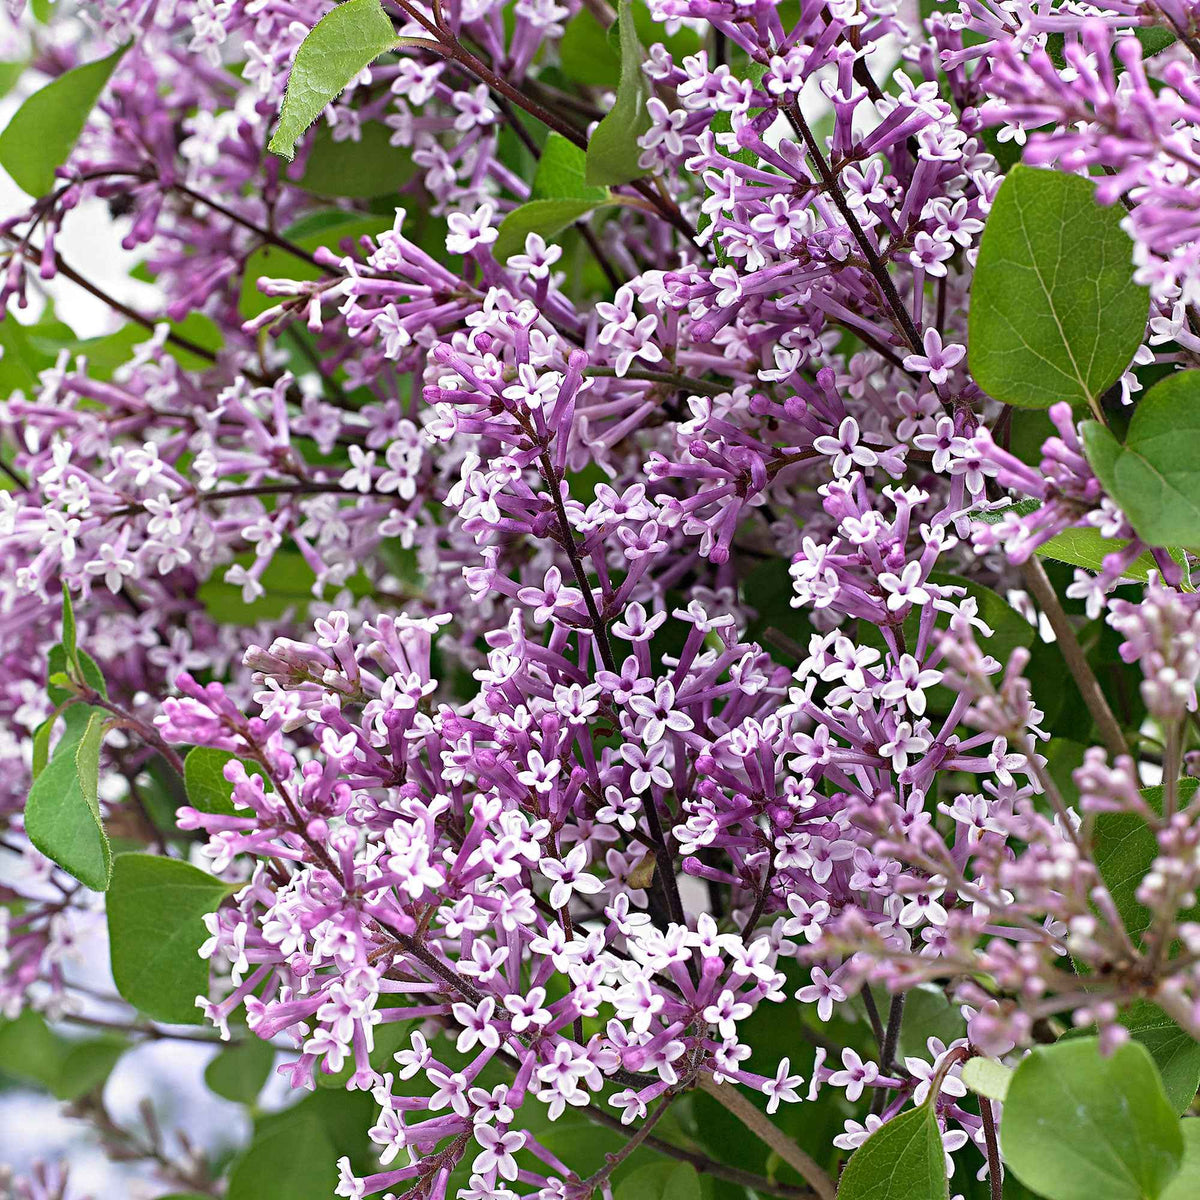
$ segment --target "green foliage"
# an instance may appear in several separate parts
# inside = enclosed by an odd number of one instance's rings
[[[62,645],[58,644],[51,648],[47,664],[47,693],[53,704],[62,705],[73,698],[75,694],[67,685],[69,681],[66,651]],[[77,648],[76,655],[83,682],[107,700],[106,685],[98,666],[86,651]]]
[[[970,1059],[962,1066],[961,1077],[965,1085],[977,1094],[992,1099],[1002,1101],[1006,1098],[1013,1071],[994,1059],[978,1056]]]
[[[46,195],[54,189],[55,170],[67,160],[108,80],[128,47],[124,45],[106,57],[70,70],[27,98],[0,134],[0,164],[22,190],[35,197]]]
[[[119,1036],[107,1034],[81,1040],[68,1039],[51,1030],[40,1013],[28,1008],[12,1021],[0,1021],[0,1071],[4,1075],[44,1089],[61,1101],[74,1100],[90,1092],[105,1080],[118,1059],[128,1047],[127,1041]]]
[[[69,591],[64,587],[62,593],[61,642],[67,665],[74,680],[80,680],[82,676],[77,644],[77,630],[72,603]]]
[[[1092,836],[1094,860],[1128,931],[1135,942],[1148,928],[1151,913],[1136,900],[1136,891],[1158,854],[1158,843],[1153,829],[1137,814],[1121,812],[1103,812],[1096,815]],[[1161,812],[1163,789],[1158,786],[1141,790],[1141,795],[1155,811]],[[1193,796],[1200,782],[1193,778],[1179,781],[1179,798],[1185,803]],[[1200,908],[1193,907],[1181,919],[1194,920],[1200,917]]]
[[[215,1094],[235,1102],[253,1104],[271,1072],[275,1056],[274,1048],[269,1043],[250,1034],[240,1041],[220,1051],[207,1065],[204,1074],[205,1083]]]
[[[1172,375],[1153,386],[1137,404],[1123,446],[1105,425],[1095,420],[1083,423],[1083,439],[1089,463],[1113,500],[1119,505],[1140,537],[1152,546],[1200,546],[1200,469],[1192,441],[1200,432],[1200,371],[1183,371]]]
[[[766,71],[766,65],[750,59],[745,65],[745,71],[735,70],[736,77],[748,79],[759,86]],[[711,120],[709,127],[713,134],[728,133],[732,131],[732,118],[728,112],[718,111]],[[730,157],[751,167],[759,167],[760,161],[756,153],[748,147],[742,147],[732,151],[723,151]],[[720,238],[714,234],[712,241],[712,249],[720,265],[725,266],[730,262]],[[712,215],[702,211],[697,220],[697,233],[707,229],[713,222]],[[704,188],[704,200],[714,194],[706,182]],[[762,108],[751,108],[748,115],[752,117],[761,112]],[[813,131],[820,141],[821,135],[819,127]],[[823,124],[827,118],[822,118],[819,124]]]
[[[1008,1090],[1001,1130],[1004,1160],[1017,1178],[1047,1200],[1155,1200],[1179,1169],[1183,1153],[1183,1137],[1149,1053],[1136,1042],[1128,1042],[1106,1058],[1100,1052],[1098,1038],[1081,1038],[1035,1048],[1016,1069]]]
[[[491,248],[499,263],[523,250],[527,234],[534,233],[550,242],[565,229],[588,215],[590,211],[611,202],[612,196],[607,187],[596,187],[587,181],[587,154],[559,133],[552,133],[547,138],[534,180],[529,202],[511,211],[500,224],[499,233]]]
[[[233,785],[225,779],[223,772],[226,764],[237,757],[230,752],[207,747],[195,747],[188,752],[184,762],[184,780],[188,801],[193,807],[203,812],[233,816],[237,811],[232,800]],[[242,760],[249,774],[264,775],[263,770],[257,763]]]
[[[1043,408],[1061,400],[1098,407],[1099,398],[1125,371],[1144,334],[1148,310],[1148,292],[1132,282],[1131,241],[1120,227],[1121,209],[1096,205],[1091,182],[1077,176],[1016,166],[1001,186],[984,229],[972,287],[968,339],[970,368],[979,386],[995,398],[1018,407]]]
[[[255,1139],[233,1166],[226,1195],[228,1200],[327,1200],[337,1186],[336,1148],[318,1116],[301,1105],[299,1112],[284,1114],[281,1121],[272,1123]]]
[[[694,1167],[687,1163],[661,1162],[644,1166],[633,1172],[615,1189],[614,1200],[702,1200],[701,1180]]]
[[[278,125],[268,144],[269,151],[290,159],[294,156],[296,142],[330,102],[337,98],[365,67],[397,44],[397,34],[378,0],[345,0],[320,20],[308,34],[297,51],[289,78]]]
[[[866,1140],[852,1155],[841,1178],[838,1190],[839,1200],[946,1200],[949,1193],[945,1170],[943,1147],[933,1108],[929,1105],[921,1105],[888,1121]]]
[[[1098,529],[1087,527],[1071,527],[1049,539],[1037,549],[1037,555],[1099,573],[1103,568],[1103,560],[1107,555],[1118,551],[1129,544],[1125,539],[1104,538]],[[975,519],[996,525],[1008,511],[1024,517],[1039,507],[1037,500],[1028,499],[1017,502],[1009,508],[976,511],[972,514]],[[1150,571],[1159,569],[1147,551],[1126,568],[1125,577],[1138,582],[1147,582]]]
[[[25,811],[25,828],[31,841],[42,853],[94,891],[106,891],[112,874],[112,855],[103,826],[97,798],[99,753],[106,713],[82,704],[72,704],[62,712],[65,728],[51,756],[32,784]]]
[[[186,862],[145,854],[123,854],[116,859],[106,908],[113,978],[122,997],[153,1019],[171,1023],[198,1024],[203,1019],[195,1004],[196,997],[208,993],[208,963],[197,955],[208,934],[202,917],[214,910],[233,889]]]
[[[389,1021],[376,1027],[373,1036],[373,1047],[368,1056],[371,1066],[381,1074],[394,1067],[394,1054],[398,1051],[409,1047],[411,1031],[420,1023],[415,1020]],[[327,1073],[319,1069],[315,1071],[314,1077],[318,1088],[344,1090],[355,1069],[353,1059],[349,1057],[339,1072]]]
[[[593,14],[584,6],[566,26],[558,49],[563,72],[571,81],[585,85],[615,89],[620,81],[621,58],[618,49],[612,45],[608,34]],[[677,63],[700,49],[700,39],[695,31],[685,26],[673,34],[668,34],[665,25],[655,22],[646,4],[637,0],[631,6],[635,31],[643,44],[664,43]]]
[[[1121,1022],[1130,1030],[1131,1036],[1149,1051],[1160,1073],[1165,1094],[1175,1113],[1184,1113],[1195,1098],[1200,1087],[1200,1044],[1154,1004],[1140,1000],[1135,1002],[1121,1018]]]
[[[297,186],[317,196],[362,199],[393,195],[413,178],[414,168],[409,150],[389,144],[392,130],[376,120],[362,124],[360,140],[336,141],[328,128],[319,128],[314,137]]]
[[[531,201],[515,209],[504,218],[492,247],[492,253],[498,261],[503,262],[510,256],[522,252],[528,233],[537,233],[549,242],[576,221],[584,217],[596,206],[594,201],[578,199],[546,199]]]
[[[105,381],[110,380],[117,369],[131,360],[137,346],[149,342],[153,334],[140,324],[130,321],[111,333],[95,337],[79,338],[70,327],[43,314],[43,319],[27,328],[25,349],[31,369],[40,369],[54,361],[62,350],[87,357],[89,376]],[[167,322],[172,332],[209,351],[216,352],[223,344],[223,336],[212,319],[200,313],[191,313],[179,322]],[[210,361],[168,340],[160,352],[171,357],[187,370],[205,369],[211,365]]]
[[[1200,1119],[1184,1119],[1179,1123],[1184,1143],[1184,1156],[1179,1172],[1160,1195],[1160,1200],[1193,1200],[1200,1195]]]
[[[547,137],[532,185],[531,200],[554,199],[560,200],[575,199],[601,203],[609,198],[608,188],[590,185],[586,180],[586,152],[565,137],[553,131]]]
[[[906,994],[899,1037],[900,1057],[927,1055],[927,1040],[935,1036],[946,1045],[966,1035],[966,1024],[959,1006],[950,1002],[942,989],[930,984],[922,984],[913,988]],[[880,1012],[886,1017],[890,1002],[887,993],[877,989],[875,999]]]
[[[266,620],[278,620],[289,614],[304,614],[314,595],[312,590],[316,577],[311,566],[298,550],[287,549],[276,552],[259,578],[265,593],[248,604],[243,600],[242,586],[224,581],[218,572],[198,588],[197,597],[203,604],[208,617],[220,623],[243,626]],[[369,580],[359,571],[344,584],[356,596],[367,594],[370,589]],[[253,553],[236,557],[236,561],[248,567],[255,561]]]
[[[646,105],[650,93],[648,83],[642,69],[644,55],[635,26],[630,0],[622,0],[618,16],[618,41],[620,49],[621,71],[615,101],[592,135],[586,152],[586,183],[593,185],[614,185],[628,182],[646,173],[637,163],[642,152],[637,139],[648,130],[651,124]]]

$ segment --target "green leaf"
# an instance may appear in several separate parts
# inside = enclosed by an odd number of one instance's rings
[[[759,167],[760,161],[756,153],[748,147],[739,147],[732,150],[725,148],[719,138],[716,143],[725,155],[753,168]],[[744,72],[734,71],[738,78],[748,79],[757,86],[761,83],[767,69],[765,64],[750,60]],[[732,132],[732,118],[730,113],[722,110],[717,112],[710,122],[709,129],[714,135]],[[725,266],[729,260],[719,236],[714,234],[711,244],[720,265]],[[697,219],[697,232],[701,232],[713,224],[714,218],[707,212],[702,212]],[[706,182],[704,188],[704,200],[714,194]],[[752,117],[764,110],[752,107],[747,114]],[[822,138],[819,128],[813,131],[820,142]]]
[[[61,619],[62,629],[61,641],[68,665],[73,670],[75,679],[83,678],[78,656],[77,639],[77,631],[70,594],[65,585],[62,590],[62,615]]]
[[[49,751],[51,736],[62,711],[61,706],[49,717],[38,726],[34,733],[32,751],[31,779],[36,780],[49,761]]]
[[[620,81],[620,57],[609,44],[604,28],[592,13],[583,7],[566,26],[558,49],[563,71],[572,81],[588,86],[615,88]]]
[[[363,123],[360,140],[334,140],[331,129],[318,129],[297,186],[314,195],[363,199],[396,194],[412,177],[415,170],[408,149],[390,144],[391,130],[376,120]]]
[[[8,1077],[32,1083],[53,1093],[57,1086],[60,1070],[66,1051],[65,1040],[51,1030],[42,1015],[30,1008],[26,1008],[14,1019],[0,1021],[0,1070]]]
[[[114,1034],[80,1041],[65,1041],[66,1050],[59,1065],[57,1082],[52,1090],[57,1097],[64,1100],[74,1100],[92,1091],[107,1079],[117,1061],[128,1048],[128,1042]]]
[[[37,849],[92,890],[106,891],[112,872],[111,850],[103,827],[97,799],[98,759],[106,713],[82,704],[74,704],[63,710],[65,729],[48,762],[33,781],[25,811],[26,832]]]
[[[646,106],[649,95],[649,87],[642,69],[644,54],[636,31],[630,0],[621,0],[618,17],[618,36],[621,58],[621,74],[613,107],[602,120],[592,135],[586,151],[586,182],[591,185],[614,185],[628,182],[645,174],[638,161],[642,151],[637,139],[649,129],[651,122]]]
[[[328,105],[374,60],[397,44],[397,34],[378,0],[345,0],[320,20],[308,34],[297,51],[287,85],[279,123],[268,145],[270,151],[290,159],[294,156],[295,143]]]
[[[624,1179],[614,1192],[614,1200],[702,1200],[701,1180],[694,1167],[687,1163],[666,1162],[649,1164],[634,1171]]]
[[[113,978],[122,997],[155,1020],[180,1024],[199,1024],[202,1019],[194,1000],[208,991],[209,964],[197,955],[208,934],[203,919],[232,891],[231,887],[185,862],[147,854],[132,853],[117,856],[106,906]]]
[[[1200,1195],[1200,1119],[1185,1119],[1180,1121],[1180,1128],[1184,1143],[1184,1157],[1179,1172],[1161,1194],[1159,1200],[1193,1200]]]
[[[552,199],[530,201],[506,215],[499,229],[497,238],[492,247],[493,256],[502,264],[509,257],[523,252],[527,235],[534,232],[550,242],[568,226],[585,216],[596,206],[594,201],[578,199],[553,200]]]
[[[240,585],[227,582],[215,575],[200,586],[196,594],[211,619],[220,623],[244,626],[257,622],[277,620],[289,613],[305,612],[314,598],[313,587],[315,575],[311,567],[298,550],[279,550],[259,578],[265,592],[247,605]],[[371,583],[360,570],[342,585],[358,597],[370,594]],[[236,557],[235,561],[248,567],[256,561],[253,553]]]
[[[184,779],[188,801],[193,807],[202,812],[234,816],[237,810],[232,800],[233,786],[224,776],[225,765],[237,757],[233,753],[208,747],[195,747],[188,752],[184,762]],[[264,772],[258,764],[245,760],[241,760],[249,774],[262,776]]]
[[[1200,432],[1200,371],[1182,371],[1167,377],[1149,390],[1135,408],[1123,446],[1105,425],[1097,421],[1084,422],[1082,433],[1088,461],[1113,500],[1121,508],[1140,537],[1152,546],[1200,546],[1200,469],[1194,453],[1194,440]]]
[[[39,388],[38,373],[52,364],[42,359],[30,344],[26,327],[10,314],[6,319],[0,322],[0,393],[7,397],[17,391],[22,391],[27,397],[33,395]]]
[[[1144,335],[1148,311],[1148,291],[1132,282],[1132,243],[1120,226],[1122,211],[1118,205],[1102,209],[1095,201],[1091,182],[1075,175],[1017,166],[1007,176],[996,197],[983,234],[971,294],[968,337],[970,369],[980,387],[998,400],[1024,408],[1044,408],[1061,400],[1098,407],[1099,398],[1127,368]]]
[[[51,648],[47,662],[47,693],[53,704],[60,705],[74,697],[75,693],[59,682],[57,677],[66,675],[67,662],[65,649],[60,643]],[[106,684],[98,666],[86,651],[79,649],[76,653],[83,681],[103,697],[107,698]]]
[[[248,1035],[239,1042],[219,1052],[207,1065],[203,1076],[207,1087],[221,1097],[240,1103],[251,1104],[256,1100],[270,1073],[274,1062],[275,1052],[271,1044],[252,1035]]]
[[[1137,28],[1132,31],[1142,45],[1142,55],[1143,59],[1155,56],[1177,41],[1177,36],[1175,32],[1162,26],[1153,26],[1142,28]]]
[[[1125,539],[1105,538],[1097,529],[1089,527],[1071,527],[1054,536],[1038,547],[1037,552],[1040,556],[1098,573],[1103,569],[1103,561],[1106,556],[1120,550],[1129,544]],[[1021,500],[1009,508],[974,511],[972,517],[990,524],[997,524],[1007,512],[1012,511],[1023,517],[1039,508],[1037,500]],[[1147,582],[1150,570],[1159,570],[1150,553],[1146,552],[1127,567],[1123,577],[1142,583]]]
[[[13,58],[0,63],[0,97],[7,95],[29,66],[28,62],[21,59]]]
[[[328,1200],[337,1185],[336,1150],[320,1121],[309,1112],[291,1119],[272,1124],[267,1132],[256,1138],[233,1166],[226,1195],[227,1200]]]
[[[97,823],[101,821],[98,799],[99,755],[104,735],[104,726],[109,717],[104,711],[100,710],[92,713],[75,753],[75,763],[81,792]]]
[[[38,1086],[61,1100],[74,1100],[91,1091],[106,1079],[116,1061],[128,1047],[128,1042],[115,1034],[81,1040],[70,1040],[52,1030],[39,1012],[26,1008],[18,1017],[9,1021],[0,1020],[0,1070],[4,1075]]]
[[[552,131],[547,137],[531,190],[531,199],[584,200],[599,203],[609,198],[608,188],[589,185],[586,181],[586,152],[560,134]]]
[[[43,196],[54,190],[55,170],[66,162],[111,74],[128,48],[127,43],[106,57],[69,70],[26,99],[0,135],[0,164],[22,190],[34,198]]]
[[[1149,1052],[1136,1042],[1128,1042],[1107,1057],[1100,1054],[1098,1038],[1064,1040],[1054,1045],[1036,1047],[1015,1070],[1008,1092],[1001,1129],[1003,1160],[1022,1183],[1051,1200],[1155,1200],[1180,1167],[1184,1141]]]
[[[926,1055],[928,1038],[935,1037],[947,1045],[959,1038],[966,1036],[966,1024],[958,1005],[950,1002],[942,989],[930,984],[920,984],[907,991],[899,1037],[900,1057]],[[876,988],[875,999],[881,1013],[887,1014],[890,999],[885,991]]]
[[[903,1113],[884,1124],[853,1153],[842,1175],[838,1188],[838,1200],[946,1200],[949,1194],[942,1143],[933,1109],[926,1104]]]
[[[1125,812],[1103,812],[1096,815],[1092,835],[1094,860],[1132,939],[1136,942],[1149,926],[1151,912],[1137,901],[1136,892],[1159,852],[1158,842],[1153,830],[1141,816]],[[1163,787],[1143,788],[1140,794],[1155,811],[1162,813]],[[1192,778],[1179,781],[1179,800],[1186,804],[1195,793],[1200,781]],[[1200,918],[1200,905],[1186,911],[1182,919],[1193,920]]]
[[[620,54],[610,43],[610,31],[606,31],[585,6],[567,24],[558,49],[563,72],[574,82],[609,89],[617,87],[620,79]],[[668,34],[665,25],[655,21],[647,6],[639,0],[634,0],[632,7],[634,26],[642,43],[648,45],[660,42],[666,46],[677,64],[700,48],[700,38],[693,29],[683,26],[673,34]]]
[[[1149,1051],[1161,1075],[1164,1091],[1174,1111],[1181,1114],[1188,1109],[1200,1088],[1200,1044],[1154,1004],[1139,999],[1121,1016],[1121,1023],[1129,1029],[1132,1037]]]
[[[374,1028],[374,1045],[368,1056],[371,1066],[381,1073],[391,1069],[394,1053],[409,1048],[411,1031],[420,1024],[417,1019],[386,1022]],[[327,1074],[318,1068],[313,1075],[318,1088],[345,1090],[347,1083],[356,1070],[356,1064],[349,1058],[340,1071]]]
[[[996,1100],[1003,1101],[1006,1097],[1013,1073],[1011,1069],[993,1059],[982,1057],[973,1057],[963,1065],[961,1076],[965,1085],[977,1094]]]

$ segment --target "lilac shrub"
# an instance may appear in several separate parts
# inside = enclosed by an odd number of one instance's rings
[[[1200,240],[1200,7],[1186,1],[1047,6],[706,0],[606,0],[92,3],[26,12],[15,2],[9,39],[20,105],[0,140],[0,163],[28,199],[2,215],[2,634],[0,1043],[6,1071],[69,1102],[109,1149],[181,1196],[605,1200],[1184,1197],[1200,1184],[1200,1122],[1185,1117],[1200,1087],[1200,720],[1200,602],[1190,577],[1200,539]],[[256,1114],[254,1136],[230,1164],[176,1133],[122,1128],[105,1109],[104,1078],[130,1045],[170,1037],[214,1042],[208,1085]],[[66,255],[62,230],[107,206],[106,229],[161,298],[154,312],[123,302]],[[95,996],[70,969],[80,913],[98,910],[103,892],[114,991]],[[71,329],[70,285],[109,304],[114,332],[82,340]],[[13,1183],[16,1197],[73,1196],[58,1164]],[[278,1114],[256,1108],[269,1071],[295,1094]]]

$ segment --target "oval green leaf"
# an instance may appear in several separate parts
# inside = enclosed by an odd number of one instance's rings
[[[97,797],[99,752],[107,713],[78,703],[63,710],[64,731],[47,763],[32,784],[25,811],[25,828],[31,842],[43,854],[94,891],[106,891],[112,872],[111,850],[102,823]]]
[[[106,57],[69,70],[26,99],[0,135],[0,164],[18,186],[30,196],[41,197],[54,190],[55,170],[67,160],[86,123],[88,117],[118,63],[128,48],[127,43]]]
[[[661,1162],[648,1164],[630,1173],[614,1190],[614,1200],[702,1200],[703,1194],[699,1175],[690,1163]]]
[[[842,1174],[838,1189],[838,1200],[946,1200],[949,1194],[943,1147],[934,1112],[930,1106],[923,1105],[903,1113],[884,1124],[855,1151]]]
[[[188,752],[184,762],[184,780],[188,802],[200,812],[234,816],[237,810],[232,800],[233,786],[224,776],[225,765],[237,757],[230,752],[207,747],[195,747]],[[263,770],[257,763],[241,760],[249,774],[264,775]]]
[[[359,140],[335,141],[330,130],[323,128],[316,133],[297,186],[317,196],[363,199],[395,194],[412,178],[414,171],[410,151],[390,144],[391,130],[376,120],[363,124]]]
[[[1089,421],[1083,424],[1083,438],[1088,461],[1110,495],[1144,541],[1155,546],[1200,546],[1200,465],[1193,449],[1200,432],[1200,371],[1181,371],[1155,384],[1137,404],[1123,446],[1101,422]]]
[[[589,185],[586,180],[586,152],[561,134],[550,132],[546,140],[531,190],[531,200],[585,200],[600,204],[608,198],[607,188]]]
[[[1180,1122],[1181,1133],[1184,1141],[1184,1158],[1178,1173],[1160,1196],[1158,1200],[1193,1200],[1200,1195],[1200,1119],[1185,1119]]]
[[[335,1147],[319,1120],[309,1112],[272,1125],[255,1139],[233,1166],[226,1195],[228,1200],[325,1200],[332,1195],[338,1181]]]
[[[1082,177],[1016,165],[1004,181],[996,197],[983,234],[971,292],[968,336],[970,370],[981,388],[997,399],[1022,408],[1045,408],[1058,401],[1090,405],[1098,412],[1099,397],[1124,373],[1143,338],[1149,308],[1148,291],[1132,281],[1132,242],[1120,226],[1122,212],[1119,206],[1103,208],[1095,202],[1093,185]]]
[[[378,0],[345,0],[319,21],[308,34],[298,49],[288,82],[278,125],[267,146],[270,151],[289,159],[294,156],[296,142],[330,102],[337,98],[365,67],[397,44],[397,34]]]
[[[1160,852],[1156,835],[1143,818],[1134,813],[1120,812],[1096,813],[1092,836],[1094,860],[1131,938],[1137,942],[1150,924],[1151,912],[1136,899],[1137,890]],[[1163,787],[1155,786],[1141,790],[1141,797],[1158,813],[1162,811]],[[1200,782],[1193,778],[1179,781],[1179,798],[1185,805],[1193,797]],[[1187,911],[1183,919],[1194,920],[1200,917],[1200,906]]]
[[[270,1043],[249,1034],[240,1041],[217,1053],[206,1067],[204,1074],[205,1083],[215,1094],[238,1103],[253,1104],[271,1072],[276,1052]]]
[[[630,0],[622,0],[618,17],[618,40],[621,60],[620,79],[613,107],[593,132],[586,151],[586,183],[590,185],[614,185],[628,182],[645,174],[638,161],[642,151],[637,139],[649,129],[651,122],[646,106],[650,89],[642,69],[644,54],[636,29]]]
[[[122,997],[154,1020],[180,1024],[199,1024],[203,1020],[195,998],[207,993],[209,966],[197,953],[209,935],[203,919],[233,890],[228,885],[185,862],[152,855],[131,853],[117,856],[106,906],[113,978]]]
[[[588,214],[596,207],[596,201],[580,199],[549,199],[531,201],[510,212],[503,220],[491,249],[496,261],[503,263],[509,257],[523,252],[527,235],[534,232],[549,242],[567,227]]]
[[[1137,1042],[1128,1042],[1107,1057],[1100,1054],[1098,1038],[1071,1039],[1036,1048],[1016,1069],[1007,1094],[1001,1128],[1003,1159],[1020,1181],[1048,1200],[1155,1200],[1180,1168],[1184,1141],[1149,1052]]]

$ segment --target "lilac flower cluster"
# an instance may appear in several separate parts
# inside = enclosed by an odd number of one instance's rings
[[[106,1],[69,18],[74,39],[33,30],[38,66],[52,76],[118,42],[133,41],[51,192],[0,221],[4,299],[19,314],[45,280],[89,281],[60,252],[61,228],[84,201],[102,200],[163,294],[162,313],[113,308],[139,331],[110,369],[97,346],[62,344],[0,410],[7,489],[0,492],[0,810],[6,855],[27,865],[0,908],[0,1008],[80,1011],[60,964],[72,937],[62,912],[92,901],[28,842],[22,818],[38,732],[60,715],[44,684],[65,589],[109,690],[83,695],[116,717],[99,805],[108,828],[199,864],[232,892],[206,919],[210,986],[196,1003],[223,1040],[239,1024],[288,1053],[282,1073],[300,1091],[326,1076],[373,1097],[376,1170],[341,1162],[337,1195],[573,1200],[611,1192],[613,1174],[655,1131],[677,1099],[704,1092],[830,1200],[839,1157],[911,1105],[932,1104],[950,1174],[999,1175],[993,1100],[968,1095],[961,1068],[974,1055],[1009,1059],[1075,1025],[1119,1046],[1129,1005],[1150,1000],[1194,1039],[1200,1036],[1200,800],[1188,787],[1200,671],[1200,608],[1183,551],[1145,543],[1089,464],[1069,404],[1055,406],[1032,454],[1011,437],[1018,417],[979,388],[968,365],[967,302],[981,235],[1015,143],[1029,163],[1098,175],[1101,203],[1124,203],[1136,275],[1152,292],[1144,343],[1117,389],[1127,404],[1156,372],[1200,365],[1196,4],[963,4],[920,20],[895,3],[651,0],[639,179],[608,189],[604,221],[527,235],[516,253],[496,254],[503,222],[537,196],[532,171],[550,155],[519,108],[577,147],[609,106],[605,84],[571,87],[569,28],[613,21],[607,3],[387,3],[401,46],[359,74],[288,163],[264,151],[299,44],[329,3]],[[187,746],[227,751],[228,810],[172,800],[173,828],[156,830],[144,799],[151,772]],[[1135,893],[1140,929],[1097,858],[1105,818],[1134,819],[1153,844]],[[404,180],[367,197],[312,183],[321,156],[356,146],[403,164]],[[553,1123],[574,1113],[626,1132],[627,1146],[588,1175],[556,1150]],[[787,1109],[837,1093],[844,1127],[820,1162],[780,1130]],[[938,997],[958,1035],[900,1041],[911,996]],[[772,1059],[748,1032],[773,1009],[798,1013],[796,1044]],[[1111,542],[1092,570],[1043,565],[1071,533]],[[1081,629],[1111,642],[1124,713],[1090,657]],[[1044,695],[1066,678],[1082,701],[1068,736]],[[1172,40],[1146,59],[1137,33],[1166,31]],[[725,1173],[732,1182],[773,1195],[771,1178]]]

